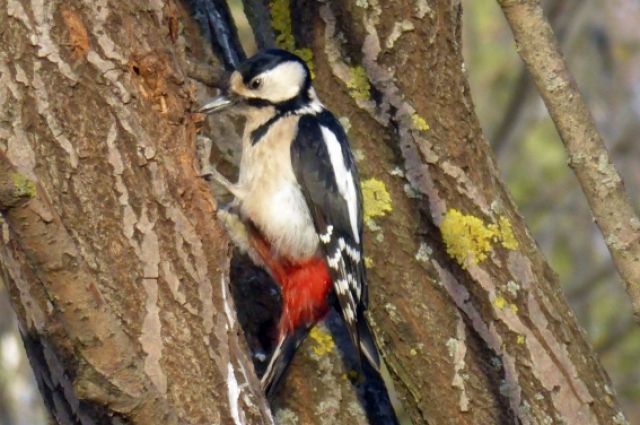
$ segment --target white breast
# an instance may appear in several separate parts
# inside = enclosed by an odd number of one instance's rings
[[[290,155],[290,142],[295,137],[298,117],[285,117],[274,123],[268,132],[256,145],[252,145],[249,136],[254,126],[248,123],[243,142],[243,150],[240,168],[239,184],[246,194],[241,203],[241,210],[244,216],[250,219],[261,231],[279,254],[294,260],[301,260],[314,256],[317,252],[319,242],[308,207],[293,172]]]

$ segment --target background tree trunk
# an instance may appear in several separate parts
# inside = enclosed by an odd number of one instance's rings
[[[6,160],[1,163],[18,190],[36,182],[27,203],[5,210],[0,262],[44,398],[60,423],[173,423],[271,423],[268,407],[259,392],[236,322],[228,285],[228,242],[214,219],[216,203],[206,184],[199,178],[195,156],[196,124],[190,112],[198,86],[189,76],[195,64],[213,60],[183,6],[170,0],[129,5],[109,1],[31,2],[7,0],[0,3],[0,141]],[[607,380],[567,306],[555,276],[546,264],[504,188],[473,111],[461,55],[459,2],[417,0],[381,3],[377,0],[271,1],[271,15],[262,1],[247,0],[259,44],[275,39],[263,17],[271,16],[277,42],[300,53],[312,63],[321,100],[345,122],[365,185],[369,214],[366,239],[370,284],[370,316],[401,401],[414,424],[573,423],[608,424],[622,419]],[[280,424],[366,423],[336,351],[321,328],[303,347],[273,408]],[[203,132],[215,142],[214,162],[233,164],[237,127],[220,117]]]

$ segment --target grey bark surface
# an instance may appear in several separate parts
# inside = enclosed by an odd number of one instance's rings
[[[199,63],[213,61],[182,5],[167,0],[128,4],[106,1],[34,2],[2,0],[0,8],[0,104],[0,146],[12,170],[35,184],[35,190],[11,208],[3,209],[1,268],[12,297],[42,390],[64,400],[48,404],[60,423],[88,423],[105,418],[114,423],[271,424],[271,417],[248,360],[227,287],[229,243],[215,220],[216,198],[198,174],[196,155],[197,118],[189,113],[201,88],[188,75],[202,74]],[[406,413],[414,424],[556,423],[609,424],[622,417],[603,371],[568,308],[555,275],[546,264],[502,184],[472,108],[460,51],[460,3],[424,0],[392,2],[349,0],[291,2],[292,32],[297,48],[311,48],[319,96],[348,126],[362,178],[382,181],[391,197],[391,212],[368,223],[365,237],[370,266],[370,318]],[[280,424],[366,423],[337,352],[321,330],[304,344],[274,405],[274,414]],[[459,262],[450,256],[452,239],[441,237],[440,226],[454,209],[476,219],[476,230],[507,219],[518,247],[493,241],[486,258],[476,263]],[[200,144],[213,141],[212,161],[225,171],[233,172],[239,126],[226,118],[213,118],[201,133]],[[273,38],[265,33],[258,39],[267,44]],[[220,66],[211,70],[218,82]]]

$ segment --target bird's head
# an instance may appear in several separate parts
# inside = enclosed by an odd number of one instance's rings
[[[278,49],[270,49],[261,52],[246,60],[231,74],[226,92],[222,95],[209,100],[198,110],[202,113],[211,113],[219,111],[235,104],[256,108],[271,107],[282,110],[294,110],[305,106],[315,99],[311,85],[310,71],[304,61],[294,54]]]

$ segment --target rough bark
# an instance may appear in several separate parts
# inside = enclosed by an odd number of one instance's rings
[[[624,283],[632,303],[636,320],[640,321],[640,221],[623,186],[622,178],[612,163],[607,149],[584,99],[579,91],[568,69],[550,25],[545,17],[539,0],[498,0],[513,32],[520,54],[542,97],[568,153],[569,163],[575,174],[586,197],[596,223],[602,233],[614,263]]]
[[[197,68],[186,57],[210,62],[189,16],[173,1],[128,4],[107,1],[33,2],[5,0],[0,5],[0,143],[13,169],[36,184],[29,203],[5,210],[0,260],[42,390],[60,423],[130,422],[135,423],[269,423],[270,418],[238,334],[227,285],[228,242],[213,218],[216,202],[195,166],[196,125],[188,112],[196,91],[186,72]],[[370,217],[365,235],[370,277],[370,317],[406,413],[414,424],[575,423],[608,424],[621,418],[607,379],[566,305],[555,276],[546,264],[504,188],[473,111],[460,51],[460,2],[418,0],[397,2],[350,0],[279,2],[290,16],[273,16],[278,35],[293,37],[297,49],[310,48],[319,96],[347,124],[363,180],[375,179],[364,195],[379,215]],[[336,350],[322,329],[302,349],[274,407],[280,424],[366,423]],[[232,172],[238,130],[232,121],[215,117],[204,133],[214,141],[213,162]],[[59,420],[68,410],[81,419]],[[274,39],[263,33],[259,43]],[[253,18],[265,15],[259,7]]]
[[[363,179],[381,179],[391,195],[393,212],[368,224],[366,248],[372,264],[369,268],[371,317],[404,407],[414,424],[542,423],[613,423],[622,419],[607,378],[567,306],[556,275],[550,270],[504,188],[476,119],[464,72],[460,42],[460,3],[444,1],[410,1],[396,2],[327,0],[292,3],[292,31],[298,48],[311,48],[316,76],[315,85],[323,102],[350,124],[349,135],[360,160],[358,164]],[[451,223],[460,230],[505,221],[511,225],[516,244],[493,242],[483,261],[452,257],[460,240],[450,234]],[[288,399],[280,401],[303,419],[300,423],[322,423],[327,409],[290,398],[315,385],[311,376],[294,370],[288,384]],[[339,403],[341,395],[328,394],[324,398]],[[476,243],[464,245],[472,251],[480,248]]]
[[[61,424],[135,423],[139,424],[272,423],[267,405],[259,392],[235,322],[234,309],[227,288],[227,240],[214,219],[216,205],[194,162],[196,127],[189,110],[193,102],[195,86],[187,77],[186,45],[200,62],[208,58],[201,46],[206,46],[188,15],[177,2],[39,1],[0,1],[0,144],[14,175],[31,189],[29,203],[4,210],[0,263],[18,316],[28,352],[48,408]]]

